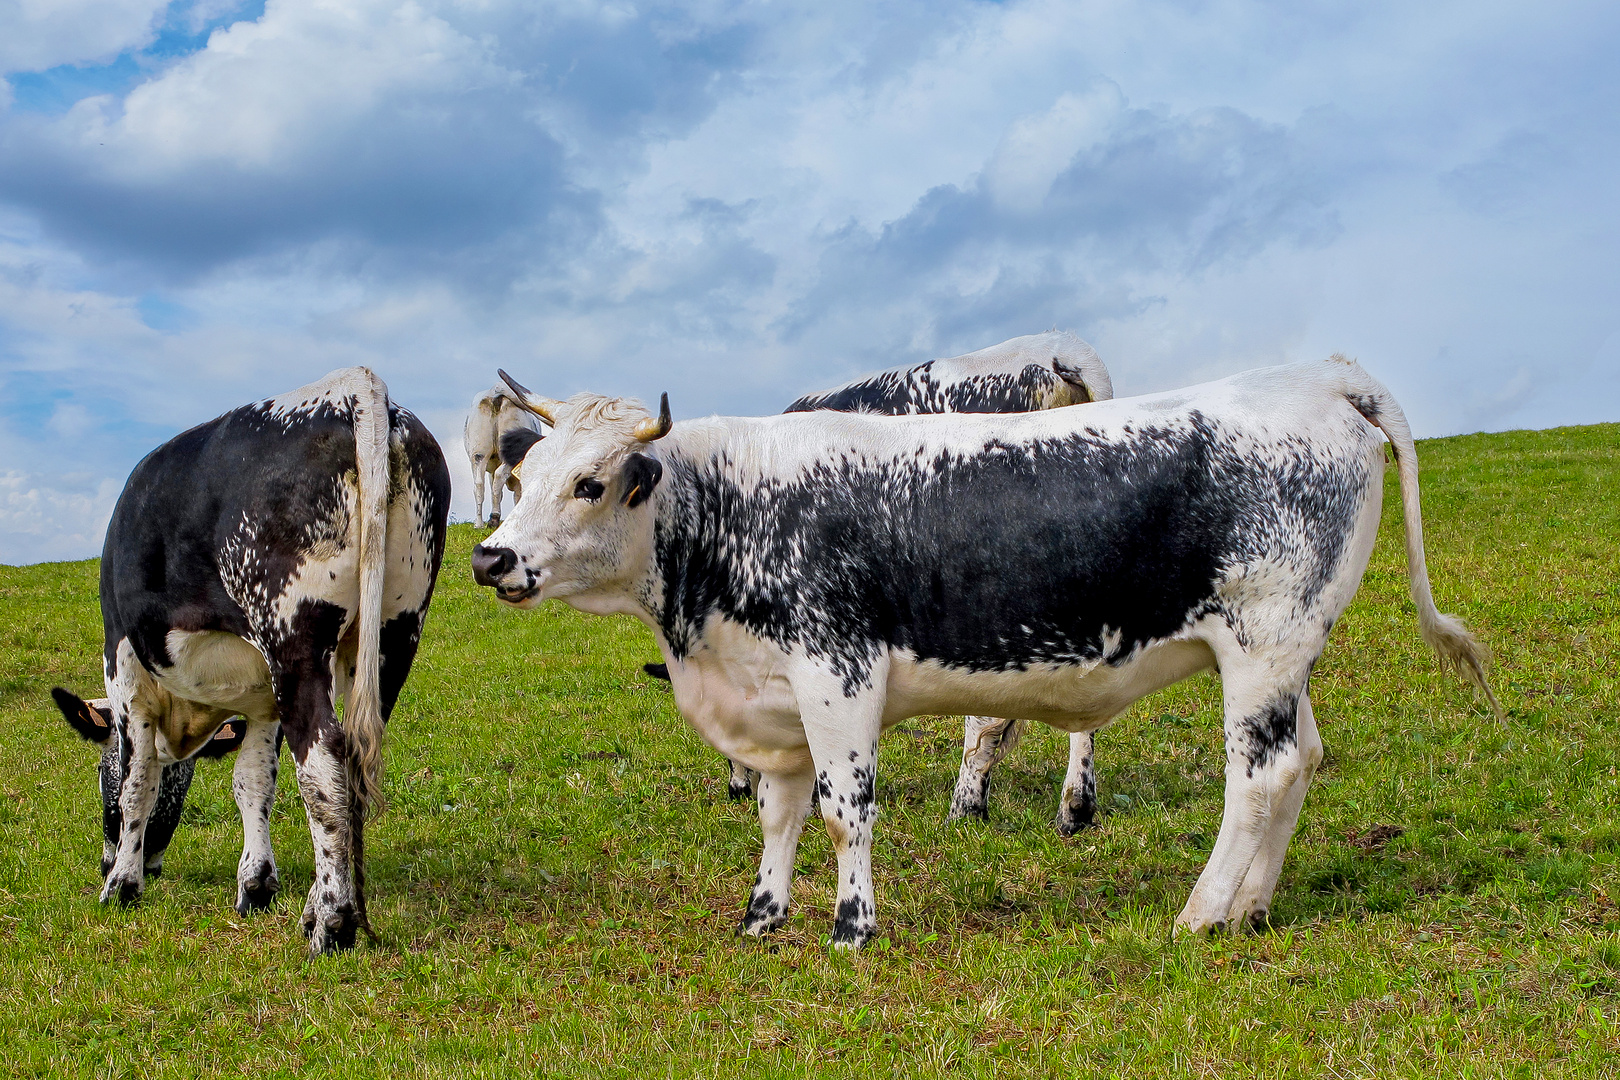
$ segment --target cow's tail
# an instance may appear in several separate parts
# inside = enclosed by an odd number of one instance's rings
[[[381,791],[383,719],[381,696],[381,640],[390,478],[390,427],[387,388],[371,370],[362,367],[353,416],[359,488],[360,604],[356,671],[345,707],[345,730],[349,747],[348,770],[353,802],[361,817],[381,812],[385,802]]]
[[[1346,381],[1346,398],[1361,414],[1383,432],[1391,446],[1398,475],[1403,512],[1410,593],[1417,611],[1420,633],[1439,658],[1442,667],[1454,667],[1483,693],[1499,719],[1504,713],[1488,682],[1489,650],[1471,634],[1459,618],[1440,612],[1435,605],[1427,571],[1423,540],[1417,459],[1414,441],[1405,414],[1389,390],[1353,361],[1336,354],[1332,359],[1352,369]]]

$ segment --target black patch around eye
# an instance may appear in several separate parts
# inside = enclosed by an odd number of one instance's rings
[[[657,459],[636,453],[627,458],[622,474],[625,493],[623,501],[626,506],[634,508],[647,501],[662,477],[663,467]]]
[[[605,486],[599,481],[593,478],[579,480],[574,490],[574,497],[595,501],[601,498],[605,490]]]

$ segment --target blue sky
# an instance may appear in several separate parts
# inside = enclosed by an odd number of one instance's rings
[[[370,364],[436,431],[458,478],[458,515],[472,512],[459,436],[465,405],[501,365],[553,397],[585,389],[651,398],[668,389],[677,415],[773,412],[801,392],[889,364],[958,353],[1050,327],[1073,329],[1099,348],[1123,396],[1343,350],[1392,386],[1421,435],[1620,420],[1620,8],[1606,3],[882,2],[632,4],[579,2],[0,0],[0,562],[94,555],[113,500],[138,457],[170,435],[230,407],[355,363]]]

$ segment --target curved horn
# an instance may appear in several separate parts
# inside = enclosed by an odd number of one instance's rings
[[[553,399],[541,397],[534,394],[519,383],[503,369],[498,369],[498,375],[515,394],[514,402],[543,419],[548,425],[555,426],[554,412],[561,403]]]
[[[661,395],[661,406],[659,418],[645,420],[636,428],[635,437],[642,442],[650,442],[661,438],[668,434],[673,425],[669,404],[667,391]]]

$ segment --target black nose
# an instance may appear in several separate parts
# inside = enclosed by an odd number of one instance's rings
[[[472,555],[472,564],[475,581],[482,586],[493,587],[498,584],[498,580],[517,566],[517,557],[512,549],[503,547],[487,548],[482,545],[475,545]]]

